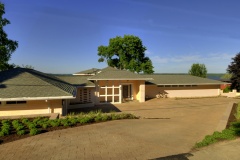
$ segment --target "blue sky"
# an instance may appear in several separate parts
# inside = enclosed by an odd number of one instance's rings
[[[209,73],[225,73],[227,67],[230,63],[232,58],[240,51],[240,13],[239,11],[240,1],[234,0],[228,1],[224,0],[203,0],[199,1],[187,0],[40,0],[36,1],[30,0],[1,0],[5,5],[6,14],[3,16],[12,22],[4,28],[10,38],[19,41],[19,47],[13,54],[10,62],[17,64],[31,65],[37,70],[49,73],[74,73],[85,69],[106,67],[106,63],[98,63],[97,48],[101,45],[107,45],[110,38],[127,34],[138,36],[147,48],[146,54],[153,62],[155,73],[187,73],[192,63],[205,63]]]

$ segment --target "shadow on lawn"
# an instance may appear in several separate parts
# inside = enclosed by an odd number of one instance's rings
[[[83,112],[83,113],[87,113],[91,111],[97,111],[101,110],[103,114],[104,113],[116,112],[120,112],[122,111],[118,109],[118,108],[111,104],[106,104],[102,105],[98,105],[91,107],[82,108],[74,109],[70,109],[68,110],[68,114],[74,113],[77,114]]]
[[[190,160],[187,158],[193,156],[193,154],[189,153],[183,153],[181,154],[173,155],[165,157],[161,157],[152,159],[150,160]]]

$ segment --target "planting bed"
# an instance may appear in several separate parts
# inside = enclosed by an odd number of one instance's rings
[[[126,119],[134,119],[138,118],[131,114],[121,113],[123,114],[117,114],[113,113],[109,114],[104,114],[100,112],[102,111],[96,111],[98,112],[81,113],[77,115],[70,115],[64,118],[60,119],[51,120],[47,117],[28,118],[24,118],[12,120],[0,120],[0,144],[1,144],[13,141],[31,136],[51,131],[55,130],[64,129],[71,127],[75,127],[88,124],[107,121],[113,120]]]

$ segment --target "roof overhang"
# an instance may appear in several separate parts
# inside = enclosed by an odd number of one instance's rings
[[[25,97],[11,98],[0,98],[0,101],[25,101],[40,100],[50,100],[65,99],[74,99],[77,97],[69,96],[60,96],[56,97]]]
[[[76,75],[87,76],[96,75],[94,74],[80,74],[76,73],[71,75]]]

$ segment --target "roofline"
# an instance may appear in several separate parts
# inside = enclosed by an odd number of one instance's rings
[[[82,75],[87,76],[96,75],[94,74],[81,74],[75,73],[71,75]]]
[[[77,88],[95,88],[95,86],[78,86],[76,85]]]
[[[87,79],[90,80],[153,80],[153,78],[117,78],[115,79]]]
[[[27,97],[13,98],[0,98],[0,101],[19,101],[34,100],[49,100],[64,99],[74,99],[77,97],[69,96],[60,96],[56,97]]]

